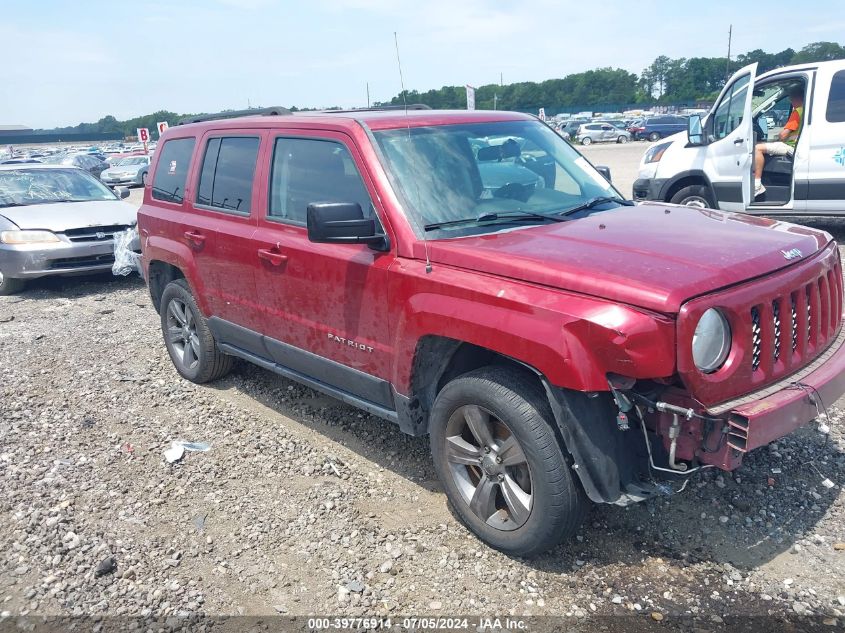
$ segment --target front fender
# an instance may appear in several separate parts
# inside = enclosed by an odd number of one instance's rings
[[[476,345],[517,360],[537,370],[555,386],[580,391],[608,391],[607,374],[611,372],[637,378],[671,377],[675,370],[675,331],[673,319],[603,300],[442,266],[435,267],[437,273],[427,274],[416,265],[403,265],[397,272],[400,278],[390,294],[392,304],[405,289],[420,289],[399,301],[401,308],[392,335],[396,351],[393,384],[403,393],[410,395],[414,356],[417,343],[423,336],[440,336]]]

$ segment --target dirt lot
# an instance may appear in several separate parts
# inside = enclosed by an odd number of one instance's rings
[[[141,280],[104,277],[43,280],[18,297],[0,297],[0,609],[5,614],[86,614],[164,616],[196,614],[568,615],[574,625],[601,616],[630,616],[602,621],[604,629],[632,630],[642,626],[717,628],[739,616],[815,615],[845,624],[845,441],[842,402],[829,409],[829,436],[810,426],[770,448],[751,453],[742,468],[729,476],[706,470],[679,493],[628,508],[595,507],[577,538],[535,561],[513,560],[481,544],[452,518],[432,468],[426,439],[404,437],[396,427],[250,365],[240,363],[229,378],[201,387],[179,379],[162,344],[158,320]],[[179,462],[168,466],[161,454],[174,439],[208,442],[209,452],[190,452]],[[589,148],[591,158],[630,151],[609,146]],[[97,577],[96,568],[111,557],[117,569]],[[755,620],[755,629],[771,629],[770,620]]]

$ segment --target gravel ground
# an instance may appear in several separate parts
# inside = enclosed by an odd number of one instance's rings
[[[808,427],[770,448],[752,453],[734,475],[704,471],[681,493],[628,508],[596,507],[575,540],[534,561],[511,559],[481,544],[452,518],[430,462],[426,439],[405,437],[392,425],[245,363],[219,383],[200,387],[179,378],[168,359],[145,287],[138,279],[99,278],[42,280],[18,297],[0,297],[0,607],[5,613],[142,615],[215,614],[564,614],[573,616],[635,614],[643,621],[692,617],[711,624],[736,615],[809,614],[842,620],[845,604],[845,511],[841,486],[845,465],[841,408],[830,408],[830,436]],[[161,454],[176,439],[210,443],[208,452],[188,452],[179,463],[166,464]],[[825,477],[836,483],[830,490],[821,484]]]

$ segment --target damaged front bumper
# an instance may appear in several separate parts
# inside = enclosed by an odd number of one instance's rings
[[[60,236],[60,242],[19,245],[0,244],[0,269],[4,276],[11,278],[29,279],[53,275],[64,275],[81,274],[106,270],[111,270],[114,260],[114,243],[112,239],[93,242],[71,242]],[[138,250],[139,244],[135,243],[132,250]]]
[[[820,416],[845,393],[845,328],[840,328],[839,334],[827,350],[806,367],[778,382],[763,389],[725,403],[707,408],[702,407],[680,392],[667,391],[664,395],[665,400],[682,407],[689,407],[696,415],[681,421],[680,431],[675,441],[675,458],[697,464],[709,464],[724,470],[734,470],[740,465],[744,454],[779,439]],[[671,448],[670,430],[680,416],[668,412],[648,411],[647,420],[661,438],[668,453]]]

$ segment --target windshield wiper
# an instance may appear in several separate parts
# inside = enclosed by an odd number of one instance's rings
[[[525,220],[534,220],[558,222],[565,221],[561,217],[528,211],[518,210],[498,213],[496,212],[487,212],[473,218],[467,218],[431,223],[424,226],[424,231],[430,231],[449,226],[453,226],[476,223],[492,223],[499,224]]]
[[[583,210],[591,209],[601,204],[612,202],[615,202],[623,206],[634,206],[634,201],[627,200],[614,196],[602,196],[592,198],[584,203],[563,211],[558,215],[567,216]]]

